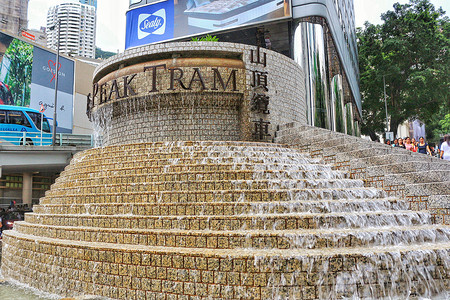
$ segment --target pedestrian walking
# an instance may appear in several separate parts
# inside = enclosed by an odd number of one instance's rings
[[[444,137],[444,141],[441,146],[440,151],[440,158],[446,160],[450,161],[450,135],[445,135]]]
[[[419,141],[417,148],[418,149],[417,152],[419,153],[432,155],[432,152],[428,144],[429,143],[426,143],[424,138],[420,136]]]

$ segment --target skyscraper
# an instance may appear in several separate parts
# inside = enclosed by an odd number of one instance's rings
[[[68,54],[72,53],[76,55],[92,58],[95,58],[96,17],[96,10],[94,6],[87,5],[74,2],[72,3],[65,3],[51,7],[48,12],[47,19],[47,43],[48,47],[57,50],[58,32],[56,26],[53,30],[49,30],[55,23],[56,25],[58,18],[61,22],[60,31],[60,46],[61,52]]]
[[[9,32],[15,35],[19,33],[23,29],[27,29],[28,23],[27,15],[28,7],[28,0],[0,0],[0,30],[4,30]]]
[[[94,6],[97,10],[97,0],[79,0],[80,3],[89,5]]]

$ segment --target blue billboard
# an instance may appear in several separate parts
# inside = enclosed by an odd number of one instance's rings
[[[137,0],[130,2],[130,9],[127,13],[126,42],[126,49],[147,44],[214,32],[218,32],[239,27],[253,25],[275,20],[291,17],[291,0]]]
[[[129,48],[161,41],[171,39],[174,37],[174,0],[169,0],[141,7],[140,8],[128,11],[126,15],[126,42],[125,49]]]

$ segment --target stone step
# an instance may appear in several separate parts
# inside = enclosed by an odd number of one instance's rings
[[[399,211],[375,211],[371,212],[329,213],[325,214],[309,213],[263,214],[224,216],[211,215],[191,216],[145,216],[123,215],[118,218],[112,218],[108,215],[41,214],[29,213],[25,215],[25,222],[44,225],[114,228],[166,229],[199,230],[278,230],[305,229],[332,228],[358,228],[382,226],[404,226],[430,224],[431,218],[427,212]]]
[[[350,162],[366,166],[371,166],[381,164],[385,164],[403,162],[409,161],[410,162],[415,161],[419,161],[443,164],[442,160],[440,160],[430,156],[418,153],[416,153],[400,148],[396,148],[388,147],[381,145],[377,147],[380,147],[386,149],[385,154],[377,152],[375,155],[369,156],[367,160],[363,160],[363,157],[349,157],[352,159],[356,159],[356,161],[352,161]],[[344,160],[341,158],[339,158],[339,154],[337,154],[337,161]],[[348,160],[348,155],[346,155],[345,159]],[[450,164],[447,165],[450,166]]]
[[[14,229],[23,234],[68,240],[109,243],[130,244],[150,246],[216,249],[234,249],[238,248],[253,249],[308,249],[331,248],[385,246],[444,242],[449,240],[450,234],[450,229],[444,226],[433,225],[401,227],[382,227],[357,229],[353,228],[349,229],[286,230],[281,232],[276,230],[247,230],[229,231],[199,230],[174,230],[152,229],[102,228],[63,226],[50,226],[16,222]]]
[[[407,163],[416,161],[418,159],[415,157],[410,155],[411,151],[405,151],[401,153],[394,153],[362,158],[356,158],[349,160],[349,164],[351,168],[359,168],[374,167],[379,165],[383,165]],[[430,157],[426,157],[421,161],[435,163],[435,160],[431,161]],[[402,150],[404,149],[399,149]]]
[[[277,136],[277,137],[281,137],[287,134],[292,134],[298,132],[303,132],[305,131],[314,129],[315,127],[304,124],[292,123],[287,123],[285,124],[279,125],[276,132]]]
[[[361,144],[360,140],[359,143],[355,143],[355,141],[350,141],[348,140],[344,137],[333,137],[326,140],[318,139],[320,140],[313,143],[307,143],[303,141],[299,140],[295,140],[292,144],[292,146],[298,148],[303,153],[308,154],[313,151],[322,150],[333,147],[340,146],[346,146],[352,144]]]
[[[326,137],[320,136],[311,137],[312,140],[301,143],[293,142],[293,146],[298,148],[305,153],[312,153],[317,154],[317,151],[320,151],[320,157],[336,155],[336,156],[343,156],[346,161],[348,156],[352,158],[352,154],[356,151],[362,151],[376,149],[383,153],[390,153],[396,151],[391,147],[385,145],[364,140],[354,137],[336,137],[333,133],[329,133]],[[354,157],[361,157],[358,155]]]
[[[385,185],[404,184],[408,184],[421,183],[421,184],[450,182],[450,170],[439,170],[427,171],[423,170],[425,171],[414,172],[395,174],[385,174],[384,179]]]
[[[177,191],[154,192],[128,191],[126,187],[118,186],[117,189],[108,193],[99,191],[87,193],[81,190],[70,193],[61,192],[57,194],[52,192],[52,196],[47,191],[45,197],[40,199],[40,204],[61,204],[116,203],[140,203],[144,202],[155,203],[218,202],[249,202],[286,201],[317,200],[339,199],[343,200],[347,199],[380,198],[386,197],[386,192],[382,190],[373,188],[332,189],[277,189],[265,190],[261,189],[249,190],[213,190],[191,191],[184,191],[182,194]]]
[[[356,143],[348,143],[331,147],[324,147],[322,152],[323,156],[327,156],[334,155],[338,156],[341,155],[353,158],[351,154],[355,151],[363,151],[371,153],[371,149],[376,149],[383,153],[390,153],[393,151],[392,147],[386,146],[382,144],[377,143],[374,145],[367,143],[362,143],[361,141]],[[359,157],[358,155],[354,157]]]
[[[449,189],[450,185],[450,181],[442,181],[444,182],[423,183],[409,184],[405,186],[405,194],[408,195],[420,196],[441,195],[450,195],[450,191]]]
[[[299,127],[288,128],[277,130],[275,133],[275,142],[278,143],[284,143],[284,138],[291,138],[296,136],[300,136],[308,134],[308,132],[311,132],[320,133],[316,128],[308,126],[301,126]]]
[[[399,174],[421,172],[428,172],[436,170],[448,170],[450,167],[450,163],[442,161],[444,163],[415,160],[407,163],[396,163],[388,164],[373,166],[369,166],[365,169],[367,176],[382,176],[390,174]]]
[[[165,216],[170,215],[174,216],[195,215],[238,215],[242,214],[285,213],[299,213],[303,212],[318,213],[379,211],[396,210],[406,210],[409,206],[408,202],[394,198],[381,198],[379,199],[346,199],[345,201],[339,200],[326,200],[312,201],[308,200],[298,201],[243,202],[220,202],[216,203],[212,202],[184,203],[111,203],[89,204],[77,204],[55,205],[56,204],[36,205],[33,208],[33,212],[37,214],[76,214],[99,215],[154,215]]]
[[[163,293],[169,293],[176,296],[196,294],[200,297],[208,297],[226,299],[331,299],[359,297],[378,299],[394,295],[405,299],[417,294],[427,294],[431,296],[448,289],[448,259],[450,242],[426,243],[416,246],[405,245],[343,248],[317,249],[225,249],[211,250],[175,247],[153,247],[129,244],[126,248],[119,244],[72,241],[25,235],[13,230],[4,233],[10,251],[5,252],[2,270],[4,276],[24,282],[32,282],[35,288],[54,293],[60,292],[59,287],[64,287],[66,295],[93,294],[111,298],[139,298],[143,295],[155,298]],[[369,267],[374,265],[390,267],[386,269]],[[341,278],[350,278],[343,282]],[[29,264],[31,258],[35,263]]]
[[[71,182],[65,182],[53,187],[47,194],[49,196],[63,194],[73,194],[78,192],[91,193],[110,193],[120,189],[127,191],[149,192],[172,191],[174,190],[179,192],[188,191],[219,190],[227,190],[231,191],[238,190],[260,189],[264,190],[291,189],[315,189],[352,188],[361,188],[365,186],[363,180],[347,179],[287,179],[257,180],[253,179],[247,180],[209,180],[163,181],[150,181],[146,175],[140,176],[135,176],[119,178],[109,178],[102,181],[98,179],[84,180],[78,180],[76,186]],[[159,175],[158,179],[163,180]]]
[[[74,167],[66,168],[63,174],[88,168],[92,171],[95,171],[99,168],[108,168],[112,169],[137,167],[135,168],[147,168],[161,166],[170,166],[177,165],[181,166],[186,165],[207,165],[222,164],[226,165],[233,164],[269,164],[273,165],[282,164],[296,164],[298,163],[308,165],[319,165],[320,160],[316,159],[309,159],[299,156],[295,158],[289,158],[279,156],[281,157],[219,157],[201,158],[161,159],[151,158],[143,160],[133,159],[130,156],[130,161],[98,161],[94,164],[89,164],[83,165],[79,164]]]
[[[153,157],[161,159],[190,158],[217,157],[221,157],[258,156],[264,153],[267,153],[276,156],[298,156],[298,153],[294,150],[279,144],[271,144],[271,147],[204,147],[200,146],[196,147],[172,148],[167,147],[145,149],[138,149],[118,150],[114,151],[111,147],[106,147],[99,151],[94,150],[88,150],[77,158],[77,163],[85,164],[97,161],[100,157],[108,161],[124,159],[131,156],[139,160],[145,158]],[[103,156],[107,153],[108,157]]]
[[[371,147],[369,148],[363,148],[355,150],[351,150],[347,152],[340,152],[336,154],[335,155],[335,161],[338,162],[347,161],[355,159],[367,158],[376,156],[385,155],[389,155],[392,151],[392,149],[387,147]]]
[[[89,165],[85,165],[77,164],[76,167],[67,167],[60,176],[65,176],[85,172],[98,172],[112,170],[128,169],[130,170],[134,169],[138,170],[159,167],[164,171],[172,168],[176,169],[186,165],[198,165],[207,167],[218,164],[223,165],[234,165],[238,166],[244,164],[288,165],[297,164],[298,168],[302,168],[304,170],[329,170],[330,166],[319,164],[320,160],[318,159],[306,159],[299,156],[298,158],[266,157],[268,158],[244,157],[209,158],[196,159],[198,158],[187,159],[160,160],[158,159],[136,160],[124,161],[114,161],[110,163],[106,163],[105,161],[100,161],[95,164]]]
[[[399,148],[393,148],[386,145],[371,141],[363,140],[360,138],[350,136],[340,133],[333,132],[319,128],[307,129],[307,135],[304,139],[300,138],[293,141],[295,134],[291,136],[290,144],[293,144],[298,147],[308,148],[308,152],[320,149],[325,150],[327,156],[337,153],[344,149],[334,148],[340,144],[344,147],[351,147],[351,145],[365,144],[370,147],[392,148],[393,154],[406,154],[418,159],[420,161],[424,161],[439,162],[439,159],[433,158],[435,157],[426,156]],[[330,139],[324,139],[324,136],[319,136],[319,135],[329,134]],[[297,135],[300,137],[302,133],[297,131]],[[302,143],[298,143],[298,141],[303,141]],[[312,134],[313,130],[315,134]]]
[[[100,172],[94,176],[90,173],[75,174],[70,176],[70,180],[76,180],[77,184],[84,186],[88,184],[97,185],[107,184],[113,182],[143,182],[143,180],[150,182],[161,182],[195,181],[202,179],[212,181],[218,181],[255,180],[259,180],[263,179],[270,180],[300,180],[304,179],[313,180],[319,180],[348,179],[345,172],[329,170],[324,171],[286,170],[224,170],[220,172],[214,171],[204,171],[170,172],[152,173],[145,170],[139,170],[130,175],[129,170],[123,170],[113,171],[111,170],[106,172]],[[53,187],[58,188],[63,187],[68,184],[73,184],[73,182],[69,183],[58,180]],[[110,176],[114,174],[114,179]]]
[[[334,133],[329,131],[325,132],[319,130],[314,129],[299,133],[295,133],[288,135],[283,136],[275,140],[279,144],[287,143],[295,145],[302,146],[308,145],[313,143],[325,141],[329,139],[333,139],[337,137]]]
[[[301,164],[303,165],[294,164],[274,163],[276,164],[262,163],[253,164],[247,163],[232,163],[224,164],[220,163],[214,164],[196,164],[156,166],[144,166],[134,167],[134,162],[132,166],[122,167],[112,164],[97,168],[93,170],[85,168],[70,172],[64,171],[64,178],[71,180],[76,180],[80,178],[108,176],[108,177],[115,176],[142,174],[185,174],[190,175],[194,174],[223,173],[237,174],[251,172],[258,174],[262,172],[269,173],[294,173],[303,174],[305,178],[317,175],[319,178],[328,175],[331,177],[335,176],[338,178],[345,177],[346,172],[332,170],[331,166],[315,164]],[[60,177],[55,180],[57,184],[64,180]]]
[[[94,156],[104,153],[112,154],[129,153],[156,152],[163,152],[167,153],[169,150],[176,151],[185,151],[207,149],[250,149],[269,149],[280,148],[281,151],[289,151],[289,149],[281,147],[279,145],[272,143],[259,142],[241,141],[177,141],[173,142],[160,142],[138,143],[130,143],[94,148],[75,154],[73,158],[78,162],[82,162],[83,157]]]

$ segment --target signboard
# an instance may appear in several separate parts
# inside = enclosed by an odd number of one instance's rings
[[[129,10],[126,16],[127,21],[126,32],[126,49],[132,47],[188,36],[219,31],[227,29],[270,21],[291,16],[291,4],[289,0],[173,0],[166,0]]]
[[[394,141],[392,140],[394,140],[394,136],[393,132],[385,132],[386,140]]]
[[[4,54],[0,58],[0,104],[29,107],[38,110],[44,105],[47,117],[53,118],[54,108],[55,78],[57,69],[59,73],[58,82],[58,98],[57,119],[58,123],[57,132],[72,133],[73,123],[74,65],[73,61],[60,56],[60,62],[58,68],[56,68],[56,54],[54,53],[3,33],[0,33],[0,52]]]
[[[54,113],[54,105],[55,83],[56,71],[58,70],[58,83],[57,132],[71,133],[72,129],[73,113],[73,93],[74,71],[74,62],[64,57],[60,57],[58,69],[56,67],[56,58],[55,54],[35,46],[33,54],[34,57],[33,64],[31,84],[31,92],[30,107],[37,109],[43,104],[46,111],[46,116],[52,118]]]
[[[172,39],[174,36],[174,2],[169,0],[135,9],[127,12],[126,43],[126,48],[134,47],[164,40]]]
[[[25,31],[22,31],[22,36],[27,38],[33,41],[35,41],[35,36],[32,34]]]

